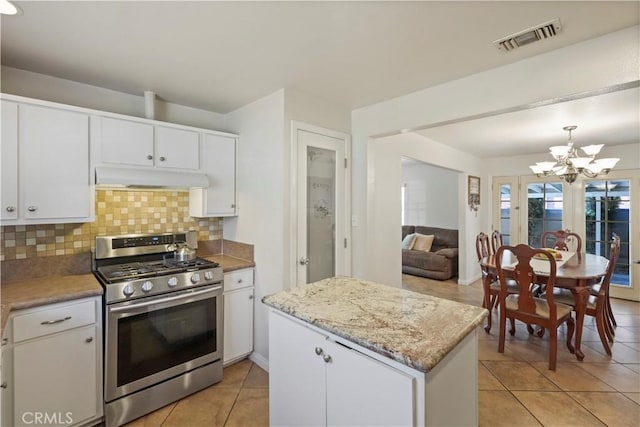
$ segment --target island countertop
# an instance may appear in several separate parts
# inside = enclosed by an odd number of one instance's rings
[[[486,309],[413,292],[369,281],[346,277],[334,277],[264,297],[263,303],[292,316],[420,371],[427,372],[437,365],[462,339],[476,328],[489,313]]]

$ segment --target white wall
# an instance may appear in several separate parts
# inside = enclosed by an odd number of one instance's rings
[[[5,93],[82,107],[139,117],[145,117],[143,93],[135,95],[115,91],[33,72],[2,66],[0,75],[1,91]],[[220,131],[228,131],[225,121],[225,116],[217,113],[167,102],[157,99],[155,109],[156,120]],[[157,94],[159,98],[163,94]]]
[[[368,153],[369,161],[372,166],[367,188],[368,200],[367,226],[375,238],[370,239],[367,249],[367,257],[370,262],[365,278],[394,286],[402,286],[400,241],[401,237],[400,187],[401,183],[401,156],[410,157],[417,160],[450,169],[451,177],[455,176],[454,186],[456,194],[466,195],[467,175],[461,170],[470,171],[472,175],[479,175],[481,166],[480,159],[469,154],[412,133],[406,133],[372,140],[368,145]],[[484,219],[481,215],[477,216],[468,209],[465,197],[458,197],[457,216],[456,220],[460,242],[473,239],[480,229],[480,225]],[[458,257],[460,262],[458,284],[470,284],[480,275],[476,263],[467,261],[475,258],[475,248],[468,255],[461,246]],[[359,273],[353,275],[361,277]]]
[[[437,123],[588,91],[637,80],[640,51],[638,45],[640,27],[635,26],[584,42],[397,98],[352,111],[353,175],[353,214],[358,217],[360,226],[353,229],[353,271],[355,276],[380,281],[398,280],[395,271],[401,268],[397,250],[395,229],[399,226],[399,214],[383,216],[375,212],[380,206],[376,185],[382,182],[375,176],[398,167],[399,158],[376,159],[375,154],[377,147],[376,136],[417,128]],[[469,261],[473,259],[473,239],[478,230],[489,228],[488,201],[483,198],[478,216],[471,215],[461,207],[460,217],[465,226],[460,225],[461,264],[460,269],[461,281],[470,280],[475,266]],[[423,149],[417,141],[415,150],[422,153],[428,163],[462,171],[464,175],[477,175],[481,177],[481,194],[489,194],[488,177],[480,159],[470,159],[466,165],[465,156],[457,157],[437,156],[432,159],[432,144],[425,144]],[[466,194],[466,176],[459,180],[460,194]],[[389,267],[386,274],[379,267],[380,262]],[[396,154],[419,158],[408,153]],[[397,198],[387,194],[390,200]]]
[[[459,205],[458,182],[458,173],[450,170],[423,163],[412,163],[402,165],[402,185],[404,189],[404,211],[405,215],[403,225],[421,225],[453,229],[458,229],[458,209]]]
[[[223,231],[223,238],[253,244],[256,267],[255,272],[254,347],[258,363],[268,360],[268,323],[267,308],[260,302],[264,296],[277,292],[285,288],[285,282],[283,269],[285,246],[284,236],[286,212],[284,200],[285,192],[283,186],[285,172],[283,166],[284,153],[286,152],[284,132],[284,90],[275,93],[228,114],[228,122],[233,132],[241,135],[238,145],[237,183],[238,187],[238,217],[224,218]]]
[[[266,368],[268,357],[268,321],[267,310],[260,300],[265,296],[287,288],[292,284],[291,269],[294,260],[291,255],[293,245],[291,220],[291,121],[296,120],[319,126],[340,130],[349,128],[350,112],[296,91],[281,90],[232,112],[227,115],[228,130],[240,135],[238,146],[238,216],[224,219],[223,238],[253,244],[256,265],[255,282],[254,354],[252,358]]]

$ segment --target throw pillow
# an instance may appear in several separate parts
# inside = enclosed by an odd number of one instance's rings
[[[416,233],[415,241],[412,249],[417,250],[421,250],[427,252],[429,252],[433,243],[435,236],[433,235],[424,235]]]
[[[411,233],[411,234],[406,235],[402,242],[402,249],[412,249],[414,244],[416,235],[415,233]]]

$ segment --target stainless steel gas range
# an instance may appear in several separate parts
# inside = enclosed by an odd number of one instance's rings
[[[192,247],[196,246],[195,232],[174,234],[107,236],[97,236],[93,264],[94,273],[105,288],[105,368],[105,422],[107,427],[121,425],[192,393],[222,380],[222,360],[223,328],[222,293],[223,271],[218,264],[201,258],[185,261],[178,261],[173,251],[176,242],[187,242]]]

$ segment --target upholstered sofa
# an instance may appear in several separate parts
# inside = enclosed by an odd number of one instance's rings
[[[412,249],[402,249],[402,269],[403,273],[441,280],[446,280],[458,274],[458,230],[423,226],[402,226],[402,236],[403,242],[412,241],[411,237],[405,240],[408,235],[416,233],[423,236],[434,236],[429,251]]]

